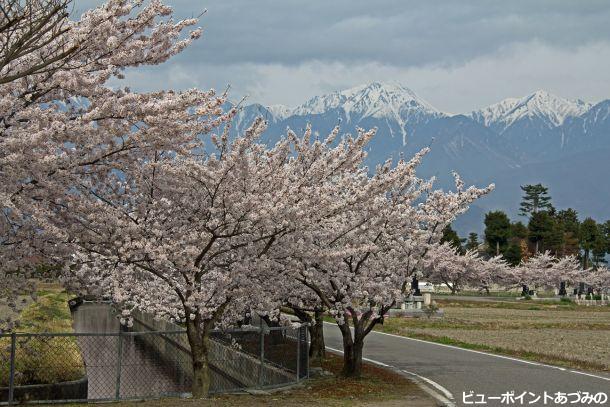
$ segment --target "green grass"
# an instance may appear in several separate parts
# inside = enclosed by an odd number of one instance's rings
[[[16,384],[43,384],[74,380],[82,378],[84,374],[84,366],[80,350],[74,337],[51,337],[47,336],[33,337],[22,337],[17,337],[16,354]],[[39,333],[44,332],[55,333],[72,332],[72,318],[67,302],[72,296],[64,291],[50,289],[38,291],[38,301],[29,304],[20,314],[21,325],[18,332],[29,333]],[[0,386],[8,386],[10,345],[11,338],[0,338]]]
[[[31,304],[22,311],[20,315],[21,325],[20,331],[31,333],[42,332],[72,332],[72,318],[67,301],[74,296],[62,291],[55,291],[45,290],[38,293],[38,301]]]

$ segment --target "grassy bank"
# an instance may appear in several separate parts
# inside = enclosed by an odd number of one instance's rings
[[[80,379],[84,374],[84,367],[80,351],[74,337],[58,337],[46,336],[28,337],[18,336],[16,344],[16,352],[15,381],[16,385],[53,383]],[[72,332],[72,318],[67,302],[72,296],[58,288],[49,287],[38,292],[38,301],[30,303],[20,314],[19,318],[21,322],[18,332],[27,333],[55,333]],[[8,386],[9,371],[10,337],[0,338],[0,386]]]

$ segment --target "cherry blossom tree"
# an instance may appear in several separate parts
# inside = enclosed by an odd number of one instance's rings
[[[596,291],[601,294],[606,294],[610,293],[610,269],[606,266],[602,266],[595,269],[596,270],[591,270],[585,277],[581,274],[573,277],[573,281],[579,282],[583,281],[590,286]]]
[[[364,145],[373,133],[364,133],[356,139],[346,138],[334,144],[338,129],[324,142],[311,142],[311,129],[301,139],[292,133],[271,148],[256,142],[266,126],[259,118],[245,134],[231,141],[228,137],[229,127],[210,138],[212,142],[203,149],[182,155],[173,151],[156,150],[140,156],[138,163],[95,179],[96,183],[78,186],[79,190],[45,206],[39,205],[37,216],[44,217],[54,229],[61,229],[65,235],[64,244],[74,256],[65,271],[66,282],[76,291],[109,296],[123,308],[125,323],[129,323],[129,310],[138,309],[160,318],[186,324],[194,371],[193,396],[206,397],[209,390],[209,337],[212,329],[235,324],[249,312],[277,319],[281,305],[290,300],[285,283],[289,276],[284,266],[292,261],[298,231],[308,226],[311,220],[330,218],[346,209],[350,202],[334,202],[336,193],[347,184],[334,184],[348,170],[356,169]]]
[[[195,26],[197,19],[173,21],[169,7],[156,0],[143,5],[141,1],[111,0],[76,19],[68,19],[71,4],[70,0],[9,0],[0,4],[0,204],[2,215],[0,226],[0,281],[11,280],[11,292],[2,294],[8,305],[15,305],[14,297],[32,291],[27,284],[27,268],[41,261],[59,260],[59,250],[66,235],[47,222],[37,206],[51,202],[59,205],[62,198],[85,186],[91,186],[115,172],[137,164],[140,153],[160,150],[189,151],[199,143],[197,135],[207,132],[230,118],[233,112],[223,113],[220,108],[226,98],[209,91],[134,93],[126,88],[110,88],[108,80],[122,78],[124,69],[161,63],[182,50],[202,33]]]
[[[378,167],[372,176],[361,166],[337,175],[325,185],[334,206],[342,209],[331,216],[311,218],[291,238],[295,244],[291,249],[293,262],[288,268],[293,272],[294,278],[315,293],[322,304],[334,318],[342,334],[344,358],[343,375],[348,376],[359,376],[361,372],[363,346],[365,337],[378,323],[382,322],[385,314],[403,295],[409,277],[420,263],[427,250],[439,241],[444,227],[467,208],[468,204],[491,189],[464,188],[460,178],[456,177],[457,192],[432,191],[432,181],[425,181],[416,177],[415,170],[428,150],[424,149],[409,161],[402,160],[393,167],[390,161]]]
[[[577,275],[581,275],[582,272],[578,258],[574,256],[569,256],[558,258],[554,256],[548,251],[546,251],[529,258],[516,267],[509,268],[501,283],[507,286],[521,286],[524,295],[526,295],[532,287],[545,289],[557,288],[563,283],[574,283]]]
[[[494,279],[504,274],[508,266],[501,256],[496,256],[489,259],[484,259],[477,251],[469,250],[462,254],[448,243],[444,243],[432,247],[426,254],[423,262],[424,276],[431,282],[437,284],[445,284],[451,291],[453,295],[466,287],[474,287],[487,289]]]

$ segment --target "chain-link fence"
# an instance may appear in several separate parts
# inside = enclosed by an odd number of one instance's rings
[[[0,335],[0,404],[12,404],[34,402],[101,401],[154,398],[169,396],[186,396],[191,391],[192,365],[186,333],[182,330],[166,331],[135,331],[109,333],[21,333]],[[282,386],[297,382],[308,376],[307,328],[276,327],[270,328],[262,325],[248,329],[212,332],[209,359],[211,384],[210,393],[232,392],[251,388],[265,388]]]

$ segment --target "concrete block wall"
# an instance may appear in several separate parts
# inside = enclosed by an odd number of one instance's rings
[[[296,382],[296,373],[285,370],[265,363],[261,365],[260,359],[239,350],[239,347],[228,345],[216,340],[210,339],[210,362],[211,392],[224,392],[241,388],[253,388],[263,386],[276,386]],[[190,356],[190,346],[185,332],[182,334],[168,334],[162,336],[163,340],[157,335],[143,335],[137,337],[154,351],[158,353],[160,358],[169,366],[174,367],[179,375],[183,376],[185,380],[192,380],[192,366]],[[183,327],[168,321],[158,320],[149,315],[135,310],[132,314],[133,320],[133,326],[131,330],[136,332],[155,331],[184,331]]]

